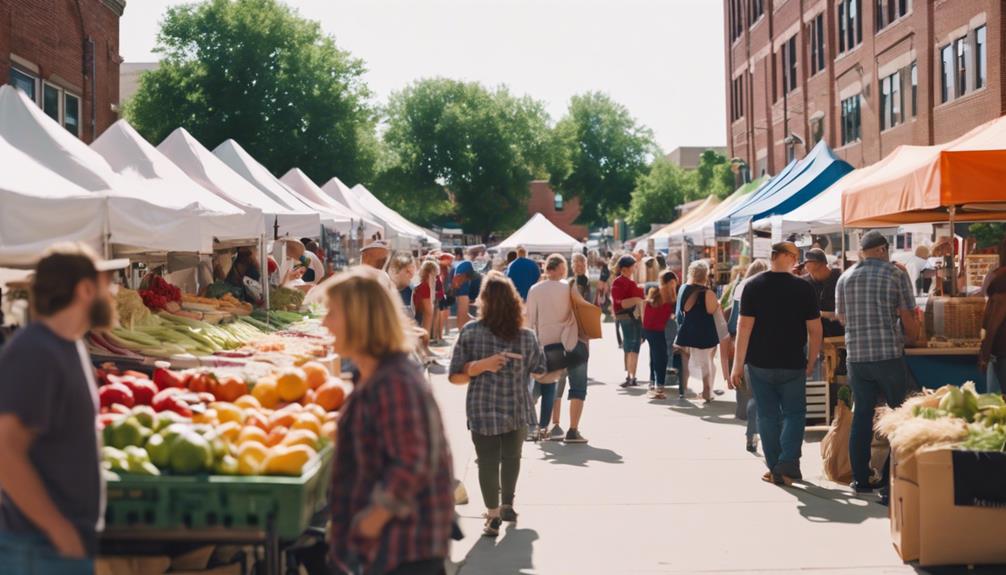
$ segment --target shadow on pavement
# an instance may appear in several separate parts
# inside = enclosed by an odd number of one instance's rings
[[[509,526],[501,539],[497,540],[492,538],[482,537],[472,548],[466,556],[458,571],[458,575],[475,575],[488,572],[497,573],[505,573],[517,575],[525,575],[533,572],[533,563],[532,559],[534,542],[539,538],[537,532],[531,529],[522,529],[515,526]],[[469,563],[473,565],[471,569],[465,569]]]
[[[888,508],[855,496],[849,492],[827,488],[806,482],[799,482],[784,491],[795,496],[799,501],[798,509],[801,515],[809,521],[819,523],[838,523],[859,524],[869,519],[888,518]]]
[[[545,456],[544,460],[554,464],[569,465],[581,467],[586,467],[588,462],[597,462],[615,464],[624,463],[621,455],[609,449],[599,448],[586,444],[575,444],[569,445],[559,442],[543,442],[539,444]]]
[[[703,404],[701,398],[693,399],[685,403],[681,403],[675,399],[670,402],[669,408],[674,412],[697,417],[706,422],[742,426],[746,426],[746,421],[735,418],[736,404],[733,400],[715,400],[707,404]]]

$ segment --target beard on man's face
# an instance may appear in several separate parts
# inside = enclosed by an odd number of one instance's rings
[[[90,306],[88,314],[90,329],[99,331],[108,329],[112,327],[115,320],[116,310],[111,295],[97,296]]]

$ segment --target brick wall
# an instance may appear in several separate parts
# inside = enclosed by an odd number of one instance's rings
[[[528,218],[539,212],[566,233],[579,240],[586,238],[589,232],[587,226],[573,224],[580,214],[580,203],[579,198],[566,198],[563,203],[563,210],[555,210],[555,193],[547,181],[537,180],[530,183],[530,196],[527,206]]]
[[[727,64],[727,101],[730,106],[730,80],[744,74],[746,80],[744,117],[727,123],[730,155],[746,159],[754,177],[764,165],[770,174],[777,173],[786,163],[786,133],[798,134],[807,144],[805,149],[797,144],[793,152],[800,158],[815,142],[814,121],[821,121],[821,137],[844,159],[857,167],[875,163],[901,144],[927,145],[946,142],[1006,112],[1006,92],[1002,89],[1004,65],[1000,57],[1006,32],[1003,28],[1003,0],[910,0],[911,11],[877,31],[875,25],[874,0],[862,0],[862,42],[857,47],[838,54],[837,0],[765,0],[765,15],[732,41],[726,22],[725,53]],[[946,104],[940,101],[940,61],[938,48],[960,35],[970,33],[983,23],[987,26],[987,85]],[[880,81],[898,69],[906,77],[912,61],[916,61],[918,84],[915,118],[910,113],[910,76],[902,82],[905,121],[892,127],[882,127]],[[841,144],[841,99],[858,91],[861,96],[861,141]],[[797,88],[782,99],[781,44],[797,33]],[[809,22],[821,12],[825,17],[825,69],[811,74]],[[732,0],[724,0],[725,16],[730,18]],[[747,13],[750,0],[740,0],[742,12]]]
[[[112,105],[118,105],[119,87],[119,19],[124,3],[119,0],[6,0],[0,0],[0,83],[8,83],[11,67],[15,66],[27,72],[82,98],[80,113],[80,137],[88,143],[119,118]],[[88,38],[94,42],[94,77],[93,88],[89,70],[85,64],[85,43]]]

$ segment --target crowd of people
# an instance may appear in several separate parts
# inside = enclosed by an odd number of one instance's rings
[[[361,250],[361,266],[326,278],[305,244],[288,241],[285,252],[292,264],[272,271],[285,282],[310,281],[328,309],[323,323],[333,335],[335,351],[352,365],[355,388],[342,409],[330,491],[328,552],[338,570],[403,575],[443,574],[451,537],[457,535],[453,463],[440,412],[422,367],[442,357],[433,349],[449,332],[448,316],[454,309],[458,332],[446,370],[451,383],[467,386],[466,417],[477,459],[479,485],[486,510],[483,535],[496,538],[503,523],[517,521],[516,498],[522,453],[527,440],[586,444],[580,429],[588,387],[589,338],[578,323],[574,309],[591,303],[613,312],[624,354],[625,388],[635,387],[641,343],[649,345],[650,399],[667,400],[667,387],[677,384],[679,400],[687,401],[689,375],[702,380],[701,400],[713,401],[717,348],[728,387],[738,391],[738,417],[747,418],[746,448],[755,452],[760,438],[766,464],[765,481],[785,485],[802,479],[800,464],[806,414],[806,382],[816,368],[823,335],[845,334],[850,384],[856,404],[849,449],[857,493],[885,487],[887,466],[880,483],[871,483],[870,450],[874,409],[881,397],[890,406],[901,404],[910,389],[903,349],[919,329],[913,288],[904,266],[890,262],[890,247],[884,235],[873,230],[862,237],[860,262],[842,272],[818,248],[802,253],[791,241],[772,244],[770,257],[738,270],[717,298],[708,261],[690,263],[684,281],[661,259],[644,253],[551,255],[537,263],[520,247],[495,265],[481,249],[422,257],[392,251],[386,242],[376,240]],[[0,548],[17,572],[76,573],[92,569],[102,523],[104,494],[95,421],[95,376],[82,338],[88,331],[113,325],[112,275],[122,262],[106,262],[84,246],[73,244],[54,247],[40,258],[30,289],[36,321],[18,332],[0,351]],[[980,358],[1001,372],[1006,352],[1002,327],[1006,306],[1006,241],[1000,248],[1000,267],[986,280],[988,341]],[[254,253],[239,253],[227,275],[243,289],[260,264]],[[567,430],[560,423],[563,391],[569,404]]]

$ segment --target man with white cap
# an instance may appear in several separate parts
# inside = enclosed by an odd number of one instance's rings
[[[386,271],[386,266],[390,256],[390,246],[385,240],[373,240],[361,248],[361,265],[367,266],[382,271]],[[387,289],[397,293],[397,289],[393,281],[387,273],[383,273],[378,276]]]
[[[872,230],[861,236],[861,260],[839,278],[836,290],[836,312],[840,321],[845,325],[848,376],[855,403],[849,448],[854,479],[852,486],[857,493],[871,493],[876,486],[869,484],[871,471],[870,466],[874,413],[878,397],[881,393],[890,407],[897,407],[904,401],[908,390],[907,367],[904,360],[905,337],[913,341],[917,332],[916,307],[914,292],[907,273],[890,262],[889,244],[885,236],[877,230]],[[880,487],[885,488],[889,478],[889,464],[885,464]]]
[[[108,272],[128,266],[128,260],[102,261],[91,249],[81,244],[60,244],[45,253],[37,265],[30,289],[35,321],[19,330],[0,353],[0,462],[0,554],[5,568],[16,573],[83,573],[92,571],[104,514],[104,494],[99,441],[95,425],[98,399],[93,366],[83,339],[89,331],[112,327],[115,307]]]

